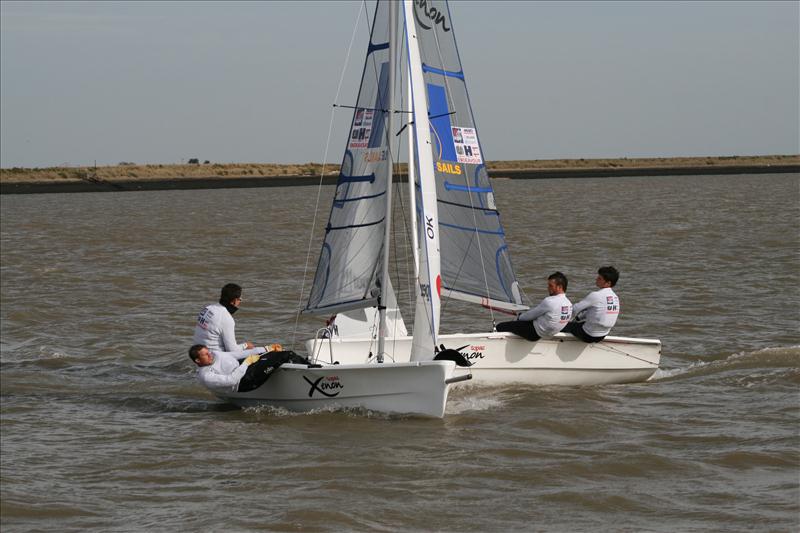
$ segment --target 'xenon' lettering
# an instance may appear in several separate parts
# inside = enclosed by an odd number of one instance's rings
[[[439,10],[435,7],[428,7],[428,0],[416,0],[414,12],[417,22],[422,29],[430,30],[432,27],[424,23],[421,19],[419,11],[421,8],[424,18],[431,20],[435,24],[439,24],[445,32],[449,32],[450,30],[446,23],[446,18],[444,14],[439,12]]]

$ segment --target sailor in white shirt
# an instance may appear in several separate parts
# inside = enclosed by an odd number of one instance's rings
[[[235,322],[232,315],[237,311],[242,302],[242,289],[238,284],[229,283],[222,288],[219,303],[207,305],[198,316],[193,339],[193,344],[202,344],[213,350],[228,352],[250,349],[254,347],[252,342],[237,343],[235,336]]]
[[[197,375],[198,381],[212,391],[224,393],[237,392],[246,392],[259,387],[276,368],[294,356],[293,352],[282,352],[281,344],[276,344],[231,352],[212,350],[200,343],[190,348],[189,355],[199,368]],[[262,359],[262,355],[271,352],[284,357],[268,359]]]
[[[568,282],[566,276],[558,271],[549,276],[547,281],[549,296],[545,298],[535,307],[519,315],[517,320],[497,324],[496,330],[502,332],[511,332],[533,342],[543,338],[551,337],[563,329],[568,322],[572,314],[572,305],[565,293]]]
[[[605,338],[617,321],[620,311],[620,300],[616,293],[612,290],[619,278],[619,272],[612,266],[599,268],[596,280],[596,286],[600,289],[591,293],[572,308],[578,322],[570,322],[562,331],[570,333],[587,343],[598,342]]]

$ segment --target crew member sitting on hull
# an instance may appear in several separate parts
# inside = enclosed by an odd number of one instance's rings
[[[500,332],[510,332],[531,341],[535,341],[552,336],[561,331],[568,322],[572,313],[572,305],[565,294],[568,283],[566,276],[560,272],[556,272],[547,277],[547,283],[549,296],[545,298],[535,307],[519,315],[517,320],[497,324],[496,330]]]
[[[599,290],[592,292],[574,306],[573,309],[576,321],[570,322],[563,330],[588,343],[599,342],[605,338],[617,321],[620,311],[620,299],[612,289],[616,284],[619,278],[619,273],[612,265],[599,268],[595,283]]]
[[[238,310],[242,303],[242,287],[233,283],[228,283],[221,290],[220,298],[218,303],[208,305],[202,309],[197,318],[193,341],[196,344],[203,344],[212,350],[232,352],[254,348],[254,344],[248,341],[240,344],[236,342],[235,333],[235,322],[232,315]]]
[[[197,375],[198,381],[212,391],[224,393],[239,392],[246,392],[256,389],[261,386],[276,369],[286,362],[308,364],[308,360],[299,356],[291,351],[282,351],[280,343],[233,352],[227,352],[212,350],[202,344],[195,344],[189,350],[189,356],[199,368]]]

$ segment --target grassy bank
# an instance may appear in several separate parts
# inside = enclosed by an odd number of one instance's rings
[[[155,164],[139,165],[126,163],[113,166],[81,167],[22,168],[0,169],[0,183],[43,183],[141,181],[192,179],[257,178],[303,176],[320,176],[324,167],[318,163],[294,164],[238,163],[181,164],[167,165]],[[576,169],[591,170],[665,168],[686,168],[693,167],[716,168],[744,166],[755,166],[800,165],[800,155],[770,155],[764,156],[645,158],[529,160],[507,161],[491,161],[487,163],[489,171],[518,170]],[[324,171],[325,176],[336,176],[339,164],[325,166]],[[405,171],[405,165],[401,165],[400,173]]]

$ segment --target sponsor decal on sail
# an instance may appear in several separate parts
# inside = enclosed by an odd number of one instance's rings
[[[456,175],[462,175],[461,165],[441,162],[436,162],[436,170],[441,173],[444,173]]]
[[[438,25],[446,32],[450,32],[450,27],[447,21],[445,14],[441,12],[435,7],[428,5],[428,0],[416,0],[414,3],[414,12],[417,23],[420,27],[426,30],[430,30],[433,26]]]
[[[363,161],[367,163],[383,161],[387,159],[387,151],[384,149],[374,149],[372,150],[368,150],[363,153]]]
[[[456,158],[459,163],[476,164],[482,164],[483,162],[475,128],[452,127],[454,147],[457,155]]]

